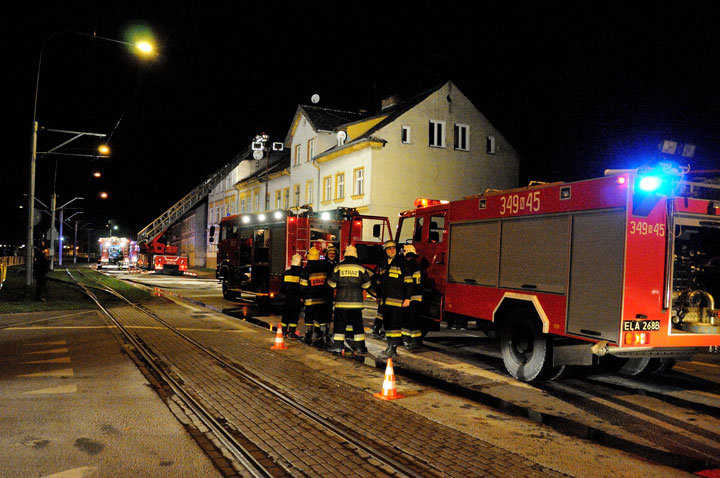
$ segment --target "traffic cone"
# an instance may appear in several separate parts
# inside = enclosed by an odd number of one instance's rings
[[[272,349],[281,350],[288,349],[284,342],[281,324],[278,324],[277,330],[275,338],[274,345],[270,348]]]
[[[396,390],[394,374],[394,371],[391,358],[388,358],[382,390],[380,393],[375,393],[374,396],[381,399],[386,400],[391,400],[400,398],[404,398],[404,395],[398,394]]]

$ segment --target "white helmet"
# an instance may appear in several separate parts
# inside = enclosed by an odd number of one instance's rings
[[[294,266],[298,266],[302,264],[302,257],[301,255],[296,253],[296,254],[293,255],[291,259],[291,265]]]
[[[414,246],[410,244],[403,246],[403,251],[405,256],[412,255],[416,256],[418,255]]]
[[[356,247],[352,245],[348,245],[345,251],[345,256],[351,256],[356,258],[358,257]]]

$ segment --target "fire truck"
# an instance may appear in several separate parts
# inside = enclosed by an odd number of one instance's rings
[[[493,191],[452,202],[420,199],[414,209],[401,213],[396,236],[397,242],[416,246],[425,274],[426,331],[443,320],[471,320],[498,340],[506,370],[518,380],[529,381],[557,378],[568,365],[597,365],[600,360],[613,363],[626,374],[657,373],[671,368],[675,359],[685,359],[700,351],[718,352],[720,344],[720,320],[714,299],[720,295],[720,185],[688,181],[667,167],[643,171],[606,171],[606,177],[570,183],[552,183],[510,190]]]
[[[137,261],[137,267],[141,269],[153,271],[159,273],[178,275],[182,275],[187,271],[188,261],[187,257],[178,255],[178,247],[160,242],[160,239],[166,231],[164,229],[161,233],[147,240],[142,240],[138,242],[139,250]]]
[[[122,238],[114,237],[99,238],[98,243],[100,250],[100,258],[97,265],[99,269],[113,265],[120,268],[133,266],[137,260],[137,247],[135,242],[126,238]]]
[[[309,208],[268,213],[232,215],[221,219],[218,247],[216,277],[222,281],[223,298],[234,299],[245,293],[252,297],[261,305],[268,306],[272,300],[281,298],[282,273],[290,266],[292,256],[297,253],[305,257],[310,247],[314,246],[322,252],[330,245],[335,245],[340,258],[349,244],[356,245],[360,263],[373,266],[383,258],[382,243],[393,235],[387,217],[361,215],[353,208],[339,208],[332,211],[314,212]]]

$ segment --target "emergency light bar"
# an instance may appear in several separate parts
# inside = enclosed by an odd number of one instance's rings
[[[450,202],[446,200],[440,200],[424,198],[419,198],[414,201],[414,206],[417,207],[425,207],[442,204],[446,204]]]

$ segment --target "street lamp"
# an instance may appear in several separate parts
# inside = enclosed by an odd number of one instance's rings
[[[102,40],[132,46],[138,49],[137,50],[146,55],[155,52],[150,43],[144,40],[136,43],[131,43],[79,32],[60,32],[47,37],[41,47],[38,63],[34,97],[33,118],[31,132],[31,149],[28,194],[26,245],[25,257],[26,267],[26,276],[25,285],[29,287],[32,283],[33,269],[34,221],[35,179],[36,173],[37,143],[38,126],[37,117],[37,110],[40,74],[44,50],[50,40],[63,33],[69,33],[98,40]]]

